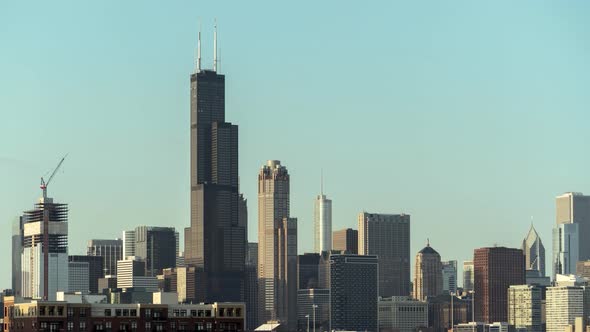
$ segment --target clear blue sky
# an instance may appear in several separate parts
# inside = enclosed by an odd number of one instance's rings
[[[226,74],[227,119],[239,125],[241,186],[249,202],[250,241],[256,241],[257,215],[257,172],[266,159],[280,159],[292,174],[292,215],[299,218],[299,252],[312,249],[313,197],[319,192],[320,169],[324,169],[326,193],[333,199],[334,228],[355,227],[359,211],[412,214],[412,257],[429,239],[444,259],[469,260],[474,248],[496,244],[518,247],[529,228],[531,215],[546,247],[548,262],[551,256],[551,229],[554,223],[554,197],[566,191],[590,192],[590,43],[590,2],[501,1],[484,2],[466,1],[376,1],[343,3],[339,1],[256,2],[244,1],[102,1],[0,2],[0,225],[0,287],[9,287],[10,222],[39,198],[39,177],[54,167],[64,153],[70,155],[49,189],[50,196],[70,204],[70,254],[83,253],[87,239],[119,237],[122,230],[141,224],[174,226],[181,230],[189,224],[189,75],[193,69],[199,18],[203,20],[204,64],[211,66],[213,17],[218,17],[221,71]]]

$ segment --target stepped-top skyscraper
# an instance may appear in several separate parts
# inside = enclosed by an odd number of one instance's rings
[[[243,301],[246,240],[246,228],[240,220],[239,214],[238,161],[238,126],[225,121],[225,76],[217,72],[217,40],[215,31],[213,70],[201,69],[201,46],[199,33],[198,52],[195,72],[190,77],[190,138],[191,224],[185,231],[185,265],[196,266],[198,275],[196,288],[203,290],[203,296],[197,300],[207,302],[234,301]]]
[[[527,235],[523,241],[522,248],[523,252],[525,256],[525,266],[526,270],[533,270],[537,271],[539,276],[545,276],[545,249],[539,235],[531,223],[531,227]]]
[[[582,193],[569,192],[557,197],[556,198],[556,225],[553,231],[553,278],[557,274],[570,274],[575,272],[577,261],[590,260],[590,241],[585,241],[590,235],[590,196],[583,195]]]
[[[323,178],[322,181],[322,188],[320,194],[316,198],[314,206],[314,250],[316,253],[320,253],[324,251],[330,252],[332,248],[332,201],[326,197],[323,192]]]

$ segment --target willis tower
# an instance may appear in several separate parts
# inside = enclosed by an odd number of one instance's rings
[[[245,208],[245,201],[239,193],[238,162],[238,126],[225,121],[225,76],[217,73],[217,28],[215,25],[213,70],[201,69],[201,37],[199,32],[197,63],[195,72],[190,76],[190,136],[191,222],[190,227],[185,228],[185,265],[196,267],[195,301],[207,303],[233,301],[244,301],[245,252],[247,244],[247,227],[245,218],[240,215],[241,208]]]

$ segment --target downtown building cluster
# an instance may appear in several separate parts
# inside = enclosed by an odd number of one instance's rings
[[[445,260],[429,243],[413,257],[410,249],[411,219],[409,214],[359,212],[356,229],[332,230],[332,202],[322,189],[314,201],[313,234],[299,234],[297,218],[290,211],[290,175],[287,167],[278,160],[267,160],[258,173],[257,242],[248,242],[248,209],[246,197],[240,192],[238,168],[238,126],[226,120],[225,103],[225,77],[218,70],[215,39],[213,69],[202,69],[200,35],[195,72],[190,76],[190,224],[180,233],[171,227],[139,225],[133,229],[121,230],[121,239],[89,239],[86,255],[68,255],[68,206],[47,197],[45,186],[40,201],[16,220],[12,240],[12,289],[4,293],[2,329],[8,331],[331,331],[471,331],[576,332],[587,325],[590,314],[590,244],[584,240],[590,236],[590,197],[570,192],[556,198],[557,220],[553,235],[553,277],[546,277],[545,249],[539,236],[532,225],[520,248],[490,247],[474,249],[473,260],[463,262],[463,288],[458,287],[457,260]],[[314,252],[299,254],[298,243],[300,236],[314,239]],[[184,236],[184,248],[180,248],[180,234]]]

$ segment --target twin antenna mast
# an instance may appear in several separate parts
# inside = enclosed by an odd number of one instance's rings
[[[217,21],[215,18],[214,25],[214,35],[213,48],[214,46],[213,55],[213,71],[217,72],[218,70],[218,60],[217,33]],[[197,73],[201,71],[202,67],[201,46],[201,23],[199,23],[198,41],[197,48],[197,52],[196,71]]]

